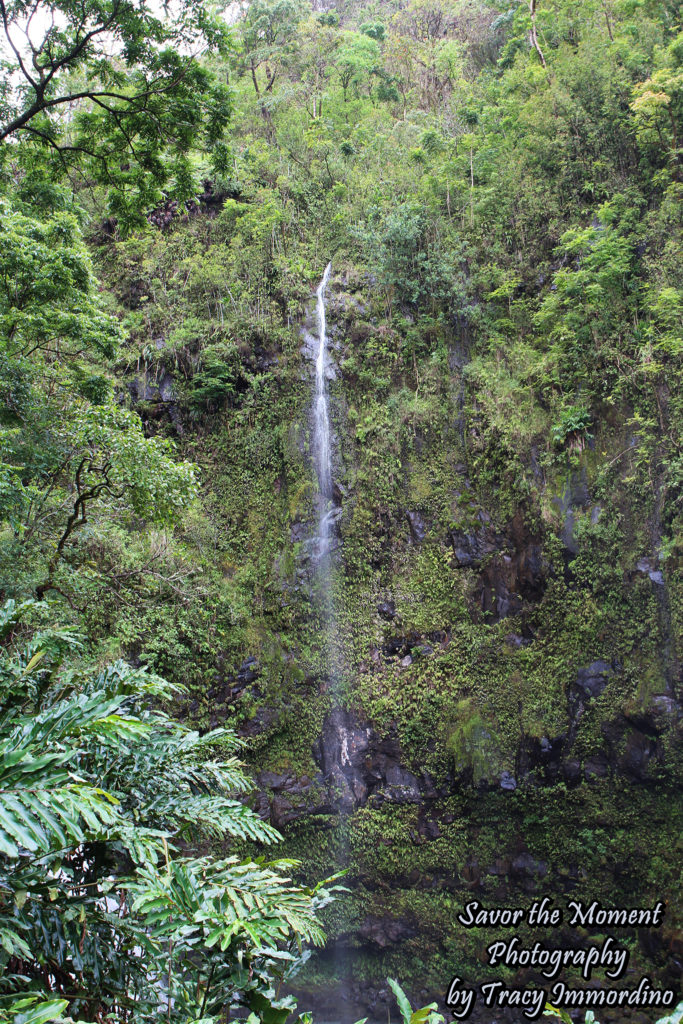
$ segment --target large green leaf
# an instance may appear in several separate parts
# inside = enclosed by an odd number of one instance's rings
[[[68,1001],[63,999],[58,999],[41,1002],[27,1010],[17,1013],[13,1019],[13,1024],[44,1024],[51,1021],[60,1021],[66,1008],[68,1005]]]
[[[413,1011],[405,993],[397,981],[391,978],[387,978],[388,983],[395,995],[401,1014],[403,1018],[404,1024],[410,1024]]]

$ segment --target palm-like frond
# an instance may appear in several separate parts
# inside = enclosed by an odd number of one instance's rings
[[[169,693],[164,680],[119,662],[99,672],[71,669],[63,659],[80,641],[59,631],[55,641],[45,629],[25,642],[0,651],[0,1024],[5,1003],[29,984],[48,985],[46,995],[66,993],[107,1009],[118,1007],[127,1019],[146,1024],[159,1018],[160,993],[166,992],[164,1015],[176,1024],[205,1017],[233,999],[250,1008],[276,1004],[269,993],[273,978],[301,959],[302,943],[320,944],[324,937],[315,913],[331,892],[304,889],[290,881],[291,862],[256,863],[181,856],[178,848],[195,838],[204,843],[229,837],[265,843],[278,842],[279,834],[239,799],[253,787],[236,755],[240,744],[230,732],[219,730],[204,736],[173,721],[153,701]],[[25,1018],[38,1024],[45,1009],[34,989]],[[0,614],[0,640],[14,629],[19,609]],[[289,1010],[278,1002],[277,1019]]]
[[[201,858],[171,865],[167,873],[151,873],[149,867],[144,868],[129,889],[134,895],[134,909],[144,915],[160,938],[182,935],[184,941],[199,937],[208,948],[218,944],[224,952],[233,939],[249,937],[259,949],[273,948],[290,936],[318,945],[324,941],[324,934],[315,916],[311,892],[295,885],[278,870],[281,864],[261,865],[230,858],[217,861]]]

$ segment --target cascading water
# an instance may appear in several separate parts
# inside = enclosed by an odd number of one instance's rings
[[[333,264],[329,263],[316,290],[315,335],[309,334],[310,352],[315,355],[315,387],[313,407],[313,431],[312,444],[315,468],[318,480],[318,512],[314,554],[314,572],[316,600],[321,621],[320,631],[322,666],[332,698],[334,709],[338,709],[338,689],[343,673],[344,662],[341,642],[338,635],[332,584],[333,528],[340,510],[334,501],[331,424],[330,419],[328,378],[330,374],[325,298]],[[349,860],[345,832],[348,809],[348,785],[343,774],[345,762],[345,747],[342,742],[338,763],[330,772],[339,825],[336,864],[330,865],[330,872],[344,867]],[[351,969],[348,952],[341,944],[334,944],[332,950],[336,982],[339,987],[340,1002],[344,1004],[348,996]],[[352,1020],[340,1005],[339,1013],[347,1020]]]
[[[319,563],[325,560],[330,549],[331,518],[334,510],[330,507],[332,496],[332,468],[330,436],[329,398],[327,384],[327,368],[328,362],[325,293],[331,271],[331,262],[326,268],[316,292],[316,312],[317,342],[314,417],[314,440],[315,462],[319,487],[319,508],[317,544],[317,556]]]

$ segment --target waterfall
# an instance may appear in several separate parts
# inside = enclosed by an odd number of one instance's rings
[[[315,359],[315,385],[312,422],[313,429],[312,442],[313,460],[318,482],[318,509],[314,569],[316,585],[316,601],[321,618],[320,651],[332,699],[333,715],[339,713],[339,688],[345,664],[342,643],[338,633],[332,578],[332,539],[334,524],[340,512],[333,495],[332,453],[328,380],[330,365],[328,346],[325,297],[332,266],[329,262],[317,288],[313,330],[308,334],[309,352]],[[348,847],[345,829],[347,816],[353,805],[353,797],[344,773],[346,748],[344,735],[334,764],[325,766],[331,778],[334,792],[333,803],[338,815],[338,844],[336,860],[329,870],[336,870],[348,864]],[[348,950],[335,941],[331,948],[337,989],[340,999],[339,1016],[347,1021],[351,1020],[345,1005],[350,992],[351,965]]]
[[[330,506],[332,495],[332,470],[330,436],[329,397],[326,376],[328,362],[325,293],[332,266],[331,261],[325,269],[322,279],[316,291],[316,320],[318,343],[316,359],[316,370],[314,416],[314,441],[315,463],[318,479],[320,496],[317,541],[317,560],[322,561],[329,552],[331,520],[334,511]]]

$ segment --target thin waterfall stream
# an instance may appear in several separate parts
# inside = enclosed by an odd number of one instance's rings
[[[333,529],[340,510],[334,499],[332,437],[328,380],[331,375],[330,358],[327,333],[326,294],[332,267],[330,261],[316,290],[315,324],[312,350],[315,355],[315,385],[313,405],[313,432],[312,439],[313,459],[318,481],[318,512],[314,554],[314,575],[316,600],[321,621],[321,629],[323,669],[332,699],[333,712],[340,708],[338,691],[341,679],[343,659],[337,628],[332,576],[333,564]],[[342,944],[336,943],[333,948],[336,980],[340,988],[341,1003],[340,1014],[344,1014],[343,1005],[347,999],[350,980],[350,965],[348,952]],[[345,867],[348,861],[345,830],[345,819],[349,810],[341,791],[335,803],[338,816],[338,838],[337,863],[329,866],[331,872]],[[344,763],[349,757],[342,742],[339,770],[343,772]],[[336,776],[337,782],[344,780],[341,774]]]
[[[325,269],[322,279],[316,291],[316,320],[318,345],[316,359],[314,418],[314,439],[315,463],[319,487],[319,509],[317,545],[318,575],[329,574],[329,567],[326,563],[330,548],[331,517],[334,511],[331,507],[332,495],[332,475],[331,434],[329,410],[329,396],[327,384],[327,368],[329,360],[327,345],[327,333],[325,295],[332,267],[331,261]]]

